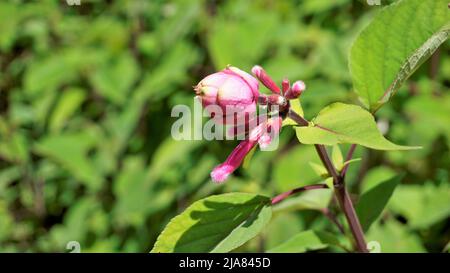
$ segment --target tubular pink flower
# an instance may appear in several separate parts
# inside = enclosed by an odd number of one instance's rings
[[[225,182],[229,175],[235,171],[241,164],[245,157],[253,148],[257,144],[259,144],[261,148],[266,148],[279,133],[281,129],[282,125],[282,117],[273,117],[267,120],[267,117],[261,117],[263,120],[256,127],[251,130],[249,134],[248,139],[240,142],[239,144],[228,157],[225,162],[215,167],[211,173],[211,177],[214,182],[219,183]]]
[[[214,182],[220,183],[225,181],[241,164],[247,154],[258,144],[261,148],[266,148],[280,132],[282,121],[281,117],[271,117],[269,118],[265,115],[256,116],[256,104],[258,101],[268,105],[269,109],[288,106],[286,98],[281,95],[281,90],[266,73],[260,66],[256,66],[251,70],[261,82],[275,94],[268,96],[259,95],[259,81],[247,73],[235,67],[229,66],[223,70],[206,77],[195,86],[194,89],[198,97],[215,122],[222,124],[233,125],[228,132],[229,135],[236,135],[244,137],[246,140],[241,141],[228,157],[225,162],[215,167],[211,173],[211,177]],[[283,94],[290,91],[290,87],[289,82],[286,78],[282,83]]]
[[[229,66],[223,70],[206,77],[193,88],[201,101],[203,106],[208,110],[216,122],[226,124],[235,124],[240,120],[244,120],[256,113],[256,101],[259,95],[258,89],[259,85],[257,80],[247,73],[237,68]],[[207,108],[211,105],[218,105],[222,110],[221,114]]]
[[[303,81],[295,81],[290,90],[285,94],[285,97],[288,99],[294,99],[299,97],[306,88],[306,86]]]
[[[263,133],[258,140],[258,145],[259,143],[260,148],[264,149],[268,147],[271,143],[274,138],[280,133],[282,126],[282,118],[280,117],[272,117],[274,118],[270,118],[267,122],[266,128],[266,132]]]
[[[221,183],[225,181],[231,173],[233,173],[241,164],[245,157],[252,149],[257,143],[256,141],[246,140],[239,143],[239,144],[228,157],[225,162],[215,167],[211,173],[211,177],[213,181],[217,183]]]
[[[261,66],[260,66],[257,65],[252,68],[252,72],[268,89],[277,94],[280,94],[280,89],[271,78],[264,70]]]

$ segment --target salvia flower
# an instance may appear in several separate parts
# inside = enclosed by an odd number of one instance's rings
[[[194,89],[202,104],[217,122],[225,124],[235,124],[237,120],[244,120],[256,113],[256,102],[259,95],[259,85],[257,80],[247,73],[235,67],[229,66],[221,71],[210,75],[200,81]],[[217,108],[211,106],[217,106]]]
[[[299,97],[306,88],[306,86],[303,81],[296,81],[292,86],[285,94],[286,99],[294,99]]]
[[[258,144],[262,149],[266,148],[279,133],[281,129],[282,123],[282,119],[279,117],[273,117],[257,125],[250,133],[248,139],[241,141],[228,157],[225,162],[215,167],[211,173],[211,177],[214,182],[219,183],[224,182],[232,172],[234,172],[242,163],[246,155]]]
[[[215,122],[220,124],[233,125],[229,133],[234,136],[241,135],[246,136],[232,152],[224,162],[213,169],[211,173],[211,177],[214,182],[220,183],[225,181],[242,163],[247,154],[257,145],[262,149],[266,149],[278,135],[281,129],[283,118],[277,114],[270,116],[263,114],[256,116],[256,103],[269,107],[270,110],[277,109],[280,113],[287,110],[289,106],[288,100],[296,98],[305,90],[305,84],[299,80],[291,86],[287,79],[283,80],[280,89],[261,66],[254,66],[252,72],[257,79],[236,67],[229,66],[221,71],[210,75],[200,81],[198,85],[194,87],[196,94]],[[259,89],[258,80],[274,94],[268,95],[259,94]],[[245,117],[244,123],[240,123],[242,117]],[[208,109],[211,106],[217,107]],[[221,111],[217,111],[218,106]]]

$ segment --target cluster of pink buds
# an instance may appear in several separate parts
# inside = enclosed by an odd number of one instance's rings
[[[263,148],[269,146],[274,138],[278,136],[282,126],[282,120],[289,108],[289,100],[298,98],[305,89],[305,84],[301,81],[297,81],[291,86],[287,79],[283,80],[280,88],[275,83],[260,66],[254,66],[252,72],[259,81],[271,91],[271,95],[260,94],[258,80],[249,74],[235,67],[229,66],[221,71],[207,76],[194,87],[195,92],[203,105],[211,115],[212,119],[219,124],[233,125],[233,132],[236,133],[240,127],[244,127],[245,137],[223,163],[214,168],[211,174],[212,180],[219,183],[223,182],[239,167],[247,154],[257,145]],[[256,107],[257,103],[265,106],[272,107],[276,106],[280,115],[272,116],[261,115],[255,118],[257,110]],[[254,120],[256,120],[256,126],[252,127],[246,126]],[[216,106],[220,111],[214,111],[215,108],[210,106]]]

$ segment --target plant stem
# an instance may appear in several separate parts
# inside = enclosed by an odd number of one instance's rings
[[[319,144],[315,144],[316,150],[321,160],[328,172],[333,178],[333,182],[335,189],[335,194],[339,204],[344,214],[349,225],[351,231],[356,243],[357,248],[359,252],[368,253],[363,231],[349,195],[346,189],[345,184],[343,177],[339,175],[330,158],[326,150],[325,146]],[[301,126],[306,126],[310,123],[302,117],[296,113],[291,109],[289,109],[288,116],[295,121]]]
[[[297,193],[302,192],[308,190],[321,189],[325,189],[329,187],[325,184],[316,184],[314,185],[309,185],[297,188],[280,194],[272,198],[272,205],[276,204],[282,201],[288,197]]]
[[[342,225],[338,220],[335,215],[331,212],[329,208],[324,208],[320,210],[322,213],[324,215],[333,223],[336,225],[340,232],[344,235],[346,234],[345,231],[344,227]]]
[[[346,162],[352,159],[354,151],[355,151],[357,145],[356,144],[352,144],[347,154],[345,161]],[[345,164],[341,172],[342,179],[344,180],[345,178],[346,173],[349,166],[349,164]]]

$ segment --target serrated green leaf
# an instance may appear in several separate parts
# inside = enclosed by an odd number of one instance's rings
[[[372,115],[361,107],[354,105],[339,103],[333,103],[323,109],[313,121],[306,127],[297,127],[296,131],[299,141],[305,144],[315,144],[334,145],[340,143],[346,143],[357,144],[374,149],[385,150],[403,150],[416,149],[420,147],[399,146],[393,143],[384,138],[378,129],[374,119]]]
[[[172,219],[158,238],[151,252],[228,252],[240,246],[258,234],[261,230],[268,222],[271,217],[272,211],[270,204],[270,198],[264,196],[246,193],[229,193],[225,194],[212,196],[197,201],[185,210],[184,212]]]
[[[355,90],[359,95],[366,106],[373,112],[377,110],[392,97],[402,84],[442,43],[448,39],[450,32],[450,13],[447,0],[401,0],[382,10],[362,32],[355,41],[350,51],[350,69]]]
[[[361,197],[359,201],[356,206],[356,211],[358,216],[360,220],[361,225],[364,231],[368,230],[373,222],[379,217],[387,204],[395,189],[403,177],[403,175],[398,175],[381,183],[364,193]]]
[[[283,243],[267,251],[267,252],[272,253],[299,253],[316,250],[323,249],[331,245],[339,245],[339,240],[332,234],[327,232],[321,231],[307,230],[309,231],[303,231],[294,236],[290,239]]]

